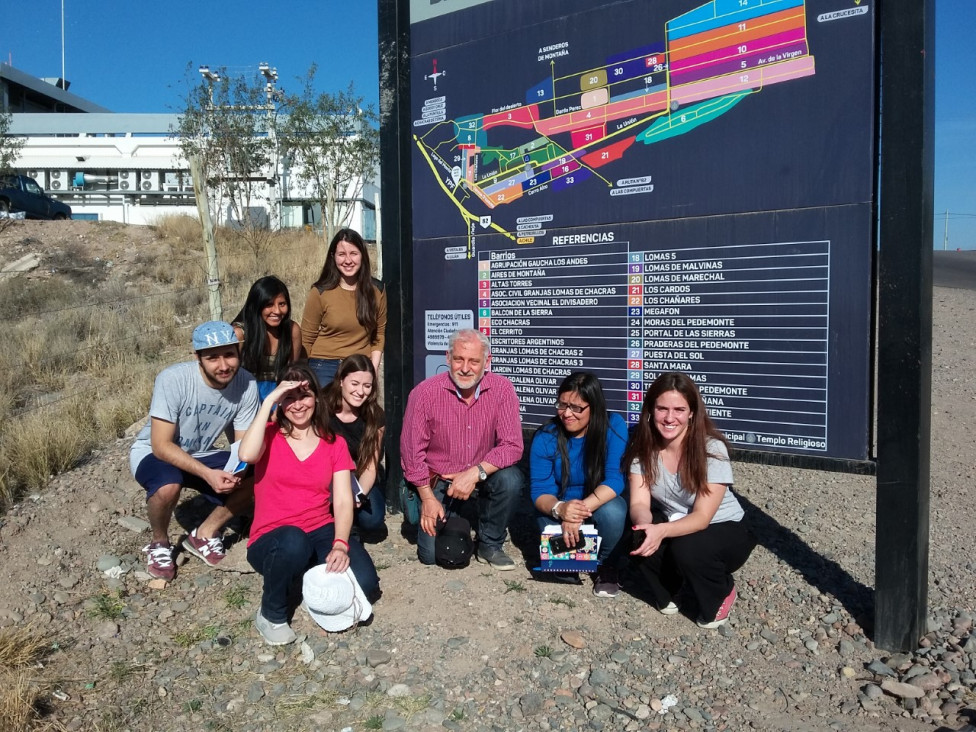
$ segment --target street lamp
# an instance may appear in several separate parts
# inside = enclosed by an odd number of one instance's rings
[[[199,72],[203,77],[203,78],[212,83],[221,81],[219,74],[210,70],[209,66],[205,65],[198,68]]]
[[[276,207],[277,229],[281,229],[282,209],[282,201],[281,178],[279,174],[280,154],[277,132],[277,108],[275,102],[280,99],[280,93],[275,88],[278,77],[277,69],[272,67],[266,62],[261,62],[259,66],[259,70],[266,80],[265,90],[266,96],[266,108],[269,120],[269,134],[271,138],[274,150],[274,159],[273,184],[275,188],[274,194]]]

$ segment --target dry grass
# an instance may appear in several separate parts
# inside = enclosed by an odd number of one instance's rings
[[[34,665],[46,655],[51,646],[51,641],[28,626],[0,629],[0,667],[10,670],[14,670]]]
[[[22,730],[29,730],[40,715],[37,708],[38,702],[38,690],[29,673],[22,671],[14,672],[4,670],[0,672],[0,729],[16,732]]]
[[[174,254],[185,256],[194,252],[202,251],[201,226],[197,218],[186,215],[168,215],[159,218],[153,228],[164,242],[170,246]]]
[[[189,332],[197,323],[209,319],[206,263],[199,221],[187,216],[167,216],[152,227],[159,240],[142,251],[126,267],[99,268],[84,245],[70,243],[50,255],[58,261],[53,276],[35,279],[19,276],[0,281],[0,408],[0,513],[26,492],[41,489],[52,476],[71,468],[96,447],[122,435],[127,427],[146,414],[155,375],[166,365],[189,357]],[[237,314],[254,279],[272,273],[290,285],[295,318],[299,317],[309,287],[319,272],[328,244],[310,231],[269,232],[259,248],[246,233],[223,229],[216,233],[223,316],[228,321]],[[84,239],[124,249],[128,236],[123,225],[93,224]]]
[[[0,630],[0,729],[12,732],[42,729],[59,729],[60,724],[42,719],[49,687],[45,681],[37,677],[33,670],[52,648],[51,641],[28,627]]]

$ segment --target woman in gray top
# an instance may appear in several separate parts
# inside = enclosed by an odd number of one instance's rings
[[[716,628],[726,623],[737,595],[732,574],[744,564],[757,542],[742,522],[743,510],[731,490],[733,479],[725,438],[712,423],[696,385],[688,376],[680,373],[664,373],[647,389],[639,421],[624,457],[624,464],[630,466],[630,516],[635,533],[633,557],[648,586],[656,607],[665,615],[679,612],[675,597],[684,582],[697,605],[698,625],[704,628]]]

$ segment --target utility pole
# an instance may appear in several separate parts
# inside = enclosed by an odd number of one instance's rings
[[[948,233],[948,209],[946,209],[945,215],[943,251],[947,251]]]
[[[278,78],[277,68],[271,68],[267,62],[262,62],[259,66],[259,71],[265,77],[266,110],[268,114],[268,133],[271,137],[274,151],[273,172],[275,211],[277,219],[276,229],[281,230],[282,204],[281,179],[279,175],[279,160],[280,154],[279,141],[277,133],[277,108],[276,103],[281,96],[281,92],[275,88]]]
[[[65,11],[64,0],[62,0],[61,3],[61,81],[62,79],[61,87],[64,91],[66,87],[65,56]]]

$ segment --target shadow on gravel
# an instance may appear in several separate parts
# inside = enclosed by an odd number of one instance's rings
[[[943,725],[934,729],[933,732],[976,732],[976,710],[969,708],[964,708],[958,713],[959,718],[964,721],[963,727],[953,728]]]
[[[736,496],[746,513],[746,518],[760,545],[801,574],[805,581],[822,593],[828,593],[836,598],[852,616],[868,637],[873,637],[873,589],[854,579],[840,564],[810,548],[794,531],[785,527],[738,492]]]

